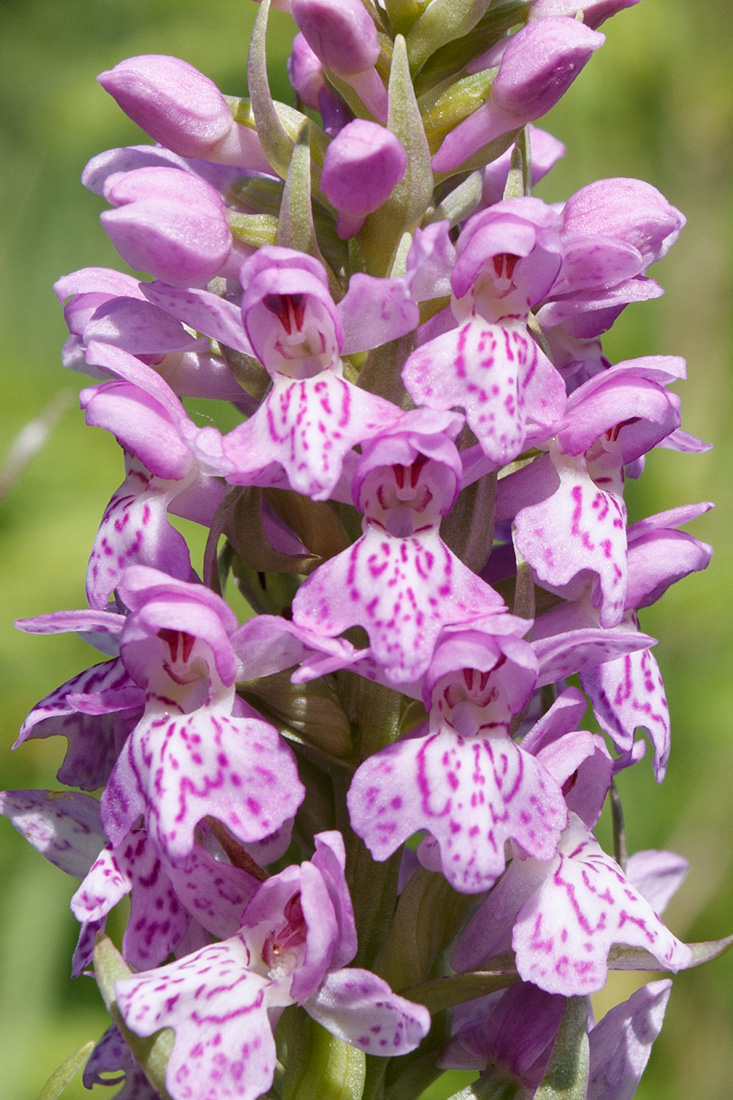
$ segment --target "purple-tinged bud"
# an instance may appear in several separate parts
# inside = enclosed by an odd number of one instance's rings
[[[635,5],[640,0],[587,0],[583,3],[576,0],[534,0],[529,16],[530,20],[547,17],[567,17],[576,18],[581,12],[583,24],[595,30],[603,22],[621,10]]]
[[[309,45],[302,33],[298,33],[293,40],[292,52],[288,60],[288,73],[291,85],[305,106],[320,111],[325,132],[334,136],[352,118],[351,113],[345,103],[328,84],[325,79],[321,62]]]
[[[566,149],[563,143],[549,133],[530,124],[528,130],[530,142],[531,179],[532,187],[545,177],[559,159],[565,155]],[[489,206],[503,199],[514,147],[510,147],[504,154],[487,165],[483,173],[482,206]]]
[[[498,72],[492,86],[489,100],[450,132],[433,159],[433,167],[436,172],[451,172],[496,138],[539,118],[552,108],[567,90],[595,50],[605,42],[604,36],[575,19],[565,18],[547,18],[528,23],[509,39],[501,55]],[[489,57],[478,59],[468,67],[474,72],[483,67],[497,64],[496,47]]]
[[[604,36],[574,19],[558,19],[539,20],[527,25],[511,38],[503,54],[491,94],[492,103],[529,121],[540,117],[559,101],[590,57],[605,41]]]
[[[157,142],[183,157],[197,158],[258,171],[270,172],[271,168],[263,152],[256,132],[235,122],[226,101],[214,82],[185,61],[168,55],[142,55],[121,61],[114,69],[99,74],[98,81],[113,97],[124,112]]]
[[[184,60],[166,55],[141,55],[124,60],[112,69],[101,73],[98,81],[132,120],[159,143],[186,157],[205,157],[209,148],[225,137],[234,125],[230,109],[215,83]]]
[[[685,217],[652,185],[638,179],[621,177],[595,181],[576,192],[565,204],[561,232],[562,237],[593,235],[616,238],[637,249],[645,266],[662,258],[677,238],[685,223]]]
[[[352,236],[359,231],[366,215],[374,211],[388,198],[394,187],[402,178],[406,169],[407,157],[403,146],[392,132],[374,122],[356,119],[343,128],[330,144],[325,154],[322,177],[322,191],[339,212],[338,233],[342,240]]]
[[[385,88],[374,66],[380,55],[380,46],[375,25],[360,0],[292,0],[292,14],[300,30],[314,53],[325,67],[350,84],[373,115],[381,121],[387,120],[387,97]]]
[[[310,47],[325,67],[343,78],[353,76],[373,67],[381,52],[374,23],[360,0],[292,0],[292,15]]]
[[[242,177],[242,169],[199,159],[187,159],[159,145],[154,146],[146,144],[107,150],[94,156],[84,168],[81,179],[84,186],[96,194],[103,195],[107,180],[114,174],[127,173],[143,167],[164,167],[173,168],[199,176],[221,193],[225,193],[234,181]]]
[[[310,46],[302,33],[297,33],[293,41],[292,50],[287,63],[288,74],[291,85],[305,106],[315,110],[319,110],[319,94],[326,87],[326,83],[321,62]]]
[[[232,240],[223,203],[214,188],[199,178],[173,168],[149,167],[109,177],[105,187],[105,197],[116,209],[101,213],[102,224],[121,256],[135,269],[147,271],[162,280],[175,286],[203,286],[221,271],[231,252]]]

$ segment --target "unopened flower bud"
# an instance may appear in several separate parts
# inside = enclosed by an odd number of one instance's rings
[[[101,73],[98,81],[132,120],[155,140],[183,156],[192,157],[205,157],[207,150],[227,134],[234,124],[230,110],[220,91],[212,81],[184,60],[164,55],[142,55],[124,60],[112,69]]]
[[[366,215],[377,209],[389,196],[396,183],[403,177],[407,162],[405,150],[395,135],[381,125],[357,118],[341,130],[328,147],[324,161],[322,180],[322,190],[339,212],[338,233],[344,239],[354,235],[360,228]]]
[[[528,23],[509,39],[498,62],[499,67],[487,102],[457,126],[448,134],[433,160],[433,167],[436,172],[452,171],[497,137],[540,117],[559,101],[595,50],[605,42],[604,36],[575,19],[565,18],[547,18]],[[491,57],[480,59],[470,67],[476,71],[480,66],[497,64],[493,49]]]
[[[311,49],[325,67],[350,84],[373,115],[381,121],[386,121],[387,103],[386,91],[374,66],[380,55],[380,46],[375,25],[360,0],[292,0],[292,15]]]
[[[374,23],[360,0],[293,0],[292,5],[293,18],[313,51],[325,67],[342,77],[350,77],[371,68],[379,58],[380,48]]]
[[[292,52],[288,60],[288,73],[291,85],[305,106],[320,111],[325,132],[334,135],[349,121],[351,115],[345,103],[330,86],[325,79],[321,62],[309,45],[302,33],[298,33],[293,40]]]
[[[319,94],[326,85],[321,62],[310,46],[302,33],[297,33],[293,41],[291,53],[287,63],[289,80],[293,88],[305,106],[317,110],[319,106]]]
[[[590,29],[578,20],[565,18],[542,20],[529,24],[512,37],[502,57],[491,95],[492,102],[507,112],[513,112],[528,122],[543,115],[562,97],[593,53],[605,40],[603,35]]]
[[[159,143],[181,156],[205,159],[259,171],[271,171],[255,132],[235,123],[228,104],[214,82],[184,60],[164,55],[143,55],[123,60],[113,69],[100,74],[98,81],[132,120]]]
[[[101,213],[102,224],[122,257],[135,269],[147,271],[170,284],[203,286],[221,270],[231,251],[232,239],[227,223],[224,205],[215,189],[199,178],[173,168],[150,167],[111,176],[105,187],[105,197],[116,209]]]
[[[621,177],[595,181],[576,192],[566,203],[563,211],[562,236],[569,237],[575,235],[594,235],[617,238],[638,250],[645,265],[659,260],[674,242],[685,224],[685,217],[652,185],[638,179]]]
[[[640,0],[585,0],[534,0],[529,15],[530,20],[540,18],[565,16],[576,18],[581,12],[583,24],[595,30],[603,22],[618,12],[636,4]]]

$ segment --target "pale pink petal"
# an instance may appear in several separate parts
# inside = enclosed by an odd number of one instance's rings
[[[180,482],[162,480],[153,476],[137,461],[131,460],[126,479],[112,497],[106,509],[94,542],[87,569],[87,598],[92,608],[103,608],[119,582],[125,568],[134,564],[143,564],[158,568],[182,580],[191,578],[190,556],[185,539],[168,521],[167,510],[171,499],[182,487]]]
[[[614,943],[644,948],[654,956],[663,968],[675,971],[689,964],[690,952],[664,925],[648,903],[631,885],[617,864],[603,852],[588,829],[573,815],[558,856],[548,869],[544,882],[520,909],[512,936],[518,970],[523,980],[530,981],[548,991],[568,996],[583,995],[600,990],[606,982],[608,953]],[[521,874],[521,865],[514,873]]]
[[[393,537],[373,525],[352,547],[321,565],[302,585],[293,602],[293,623],[332,638],[357,623],[368,632],[373,658],[382,664],[393,683],[410,682],[426,671],[440,630],[447,623],[466,622],[505,608],[502,599],[450,552],[434,529],[404,538]]]
[[[647,649],[651,645],[656,644],[656,640],[636,630],[617,628],[613,630],[605,630],[599,627],[586,627],[538,637],[532,644],[539,662],[538,686],[554,683],[576,673],[586,674],[584,670],[591,670],[607,662],[623,659],[625,655]],[[552,612],[536,621],[536,626],[551,615]]]
[[[166,967],[141,973],[117,983],[115,988],[117,1003],[127,1026],[138,1035],[148,1036],[165,1027],[172,1027],[176,1035],[173,1051],[166,1070],[166,1088],[174,1100],[257,1100],[271,1085],[276,1062],[275,1046],[267,1013],[266,995],[268,980],[248,970],[249,952],[239,936],[206,948]]]
[[[97,1084],[105,1084],[118,1083],[124,1074],[124,1085],[115,1095],[115,1100],[159,1100],[159,1096],[133,1058],[130,1049],[117,1028],[113,1025],[105,1033],[94,1049],[83,1071],[83,1082],[86,1088],[90,1089]],[[109,1073],[115,1073],[119,1076],[110,1079]]]
[[[393,992],[387,982],[369,971],[355,968],[331,971],[316,994],[304,1006],[311,1016],[331,1033],[371,1055],[385,1056],[400,1055],[415,1049],[430,1030],[430,1014],[425,1006],[411,1002]]]
[[[190,714],[147,714],[128,739],[102,796],[102,816],[106,832],[115,846],[121,843],[141,814],[145,815],[148,832],[159,854],[175,866],[183,866],[193,846],[195,825],[208,814],[217,818],[243,843],[264,839],[295,813],[304,795],[292,755],[273,727],[261,720],[228,716],[220,710],[204,707]]]
[[[68,750],[56,777],[63,783],[90,791],[97,790],[106,782],[132,725],[136,722],[141,713],[144,700],[143,692],[132,682],[119,658],[92,667],[61,686],[38,703],[24,721],[16,746],[28,739],[61,736],[67,738]],[[97,701],[97,707],[85,707],[92,699]]]
[[[74,792],[54,792],[41,790],[0,791],[0,813],[9,818],[14,827],[35,849],[55,866],[73,877],[84,878],[105,840],[99,820],[99,803],[90,796]]]
[[[689,870],[689,862],[683,857],[673,852],[661,850],[644,850],[632,854],[627,861],[626,874],[632,884],[652,906],[659,915],[663,912],[671,898],[681,885]]]
[[[216,340],[221,344],[252,356],[253,350],[244,330],[239,306],[211,292],[193,287],[177,288],[158,281],[143,285],[143,292],[150,301],[159,306],[176,319]]]
[[[620,621],[625,605],[627,567],[626,510],[619,488],[612,482],[602,486],[591,478],[582,457],[573,458],[552,452],[551,457],[559,478],[559,485],[554,494],[541,502],[521,509],[516,516],[515,544],[524,559],[530,563],[540,583],[571,599],[580,597],[588,580],[595,576],[593,602],[599,609],[600,626],[613,627]]]
[[[655,751],[654,771],[659,783],[664,777],[670,749],[670,721],[664,686],[657,662],[651,650],[646,648],[598,665],[581,673],[581,681],[583,688],[591,698],[596,716],[601,726],[613,739],[620,751],[627,751],[633,743],[635,730],[640,727],[647,730]]]
[[[523,450],[528,437],[549,437],[553,423],[559,423],[565,408],[565,386],[560,376],[529,334],[523,322],[506,320],[500,324],[491,324],[477,317],[421,346],[408,359],[403,369],[404,386],[416,402],[440,409],[464,408],[468,422],[478,439],[484,452],[498,465],[510,461]]]
[[[378,278],[357,272],[350,278],[348,291],[338,304],[338,309],[344,329],[342,354],[347,355],[353,352],[364,351],[397,338],[416,328],[419,323],[419,309],[411,299],[405,280],[401,278]]]
[[[272,390],[254,416],[224,437],[224,451],[234,470],[226,477],[231,484],[259,484],[258,475],[273,463],[283,466],[292,489],[316,500],[328,499],[341,475],[344,458],[354,445],[362,442],[401,417],[400,410],[389,402],[349,384],[331,371],[324,371],[311,378],[295,381],[276,374]]]
[[[661,1029],[672,985],[669,979],[650,983],[635,991],[628,1000],[612,1008],[590,1032],[590,1061],[586,1100],[632,1100],[651,1053],[651,1048]]]
[[[507,735],[465,740],[448,728],[429,737],[411,738],[389,746],[363,763],[356,773],[347,799],[353,829],[364,839],[376,859],[385,859],[410,835],[424,828],[439,842],[442,871],[457,891],[478,892],[490,888],[505,868],[505,841],[514,839],[540,859],[551,859],[557,848],[566,819],[565,803],[558,783],[535,758],[518,747]]]
[[[143,830],[135,830],[117,851],[106,848],[102,851],[72,899],[71,908],[80,923],[99,922],[126,894],[131,892],[131,907],[122,945],[124,959],[136,969],[146,969],[162,962],[181,941],[189,926],[191,916],[183,906],[169,878]]]

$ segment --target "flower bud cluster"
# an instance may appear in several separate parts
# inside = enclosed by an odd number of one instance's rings
[[[671,744],[663,680],[638,615],[672,584],[709,563],[711,548],[680,528],[711,507],[703,502],[628,521],[624,490],[654,448],[707,449],[681,427],[680,399],[670,386],[686,376],[681,358],[653,355],[611,364],[601,339],[625,306],[663,293],[647,270],[667,253],[685,219],[652,185],[625,177],[591,182],[557,206],[530,194],[565,149],[531,124],[556,103],[604,39],[597,26],[636,0],[578,4],[539,0],[509,5],[291,0],[297,32],[288,69],[297,107],[272,101],[264,61],[268,0],[260,5],[249,54],[250,101],[229,99],[185,60],[151,55],[126,59],[98,80],[154,142],[96,156],[83,180],[110,203],[101,223],[135,276],[92,267],[61,278],[55,287],[70,331],[62,362],[94,380],[80,395],[87,423],[114,434],[125,470],[101,520],[87,566],[87,607],[18,622],[31,633],[80,632],[105,656],[34,706],[18,739],[64,736],[69,746],[57,778],[73,790],[5,792],[1,810],[55,865],[81,881],[71,903],[80,928],[73,973],[93,965],[116,1022],[88,1062],[86,1084],[115,1069],[127,1077],[120,1096],[255,1100],[314,1091],[327,1071],[343,1098],[415,1098],[444,1067],[471,1068],[527,1097],[541,1090],[563,1060],[576,1068],[572,1095],[598,1100],[631,1097],[661,1025],[671,982],[651,982],[593,1026],[586,1007],[613,967],[677,971],[701,960],[659,917],[687,864],[671,853],[605,853],[593,833],[617,775],[652,749],[654,776],[663,779]],[[103,934],[108,912],[129,894],[131,914],[114,964]],[[209,531],[205,559],[197,563],[171,517],[182,516]],[[163,1070],[144,1040],[166,1027],[174,1036]],[[224,597],[236,586],[254,613],[241,624]],[[212,417],[201,422],[189,399],[209,398]],[[216,417],[222,401],[239,419],[228,431]]]

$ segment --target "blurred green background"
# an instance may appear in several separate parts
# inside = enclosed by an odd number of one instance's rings
[[[691,874],[667,913],[672,930],[686,940],[720,937],[733,931],[733,675],[731,477],[733,466],[730,371],[732,55],[728,4],[723,0],[645,0],[603,26],[608,40],[546,123],[568,145],[568,155],[538,192],[550,201],[560,200],[594,178],[636,175],[656,185],[688,217],[688,226],[670,255],[651,272],[667,289],[661,301],[628,307],[605,343],[613,360],[653,353],[685,355],[691,381],[681,386],[685,428],[716,444],[705,456],[654,452],[641,483],[628,489],[632,519],[686,502],[712,499],[718,508],[690,529],[716,547],[708,573],[686,579],[643,616],[643,628],[660,639],[656,652],[665,677],[673,722],[673,750],[667,781],[658,789],[646,761],[621,779],[630,848],[669,847],[691,860]],[[121,456],[112,437],[84,427],[75,398],[84,381],[58,364],[66,329],[50,286],[58,276],[85,265],[119,265],[96,216],[104,204],[78,183],[83,164],[99,150],[144,139],[95,82],[96,74],[130,54],[169,53],[183,57],[214,78],[225,93],[245,94],[245,53],[255,5],[239,0],[0,0],[0,124],[2,135],[0,286],[2,401],[0,464],[17,432],[55,397],[62,412],[55,428],[0,507],[0,691],[3,787],[53,787],[64,741],[31,742],[11,756],[9,748],[30,705],[95,659],[76,637],[35,638],[13,631],[11,619],[83,605],[84,566],[103,508],[122,476]],[[67,906],[75,884],[47,865],[4,822],[0,832],[0,1100],[33,1100],[51,1071],[73,1050],[103,1031],[106,1019],[92,980],[67,978],[77,928]],[[731,1100],[729,1055],[733,1045],[733,955],[677,977],[665,1026],[638,1096],[643,1100]],[[273,84],[281,98],[288,94],[278,73],[289,47],[289,21],[277,12],[271,30]],[[599,1008],[629,994],[640,977],[616,975]],[[76,1100],[89,1095],[77,1081],[64,1096]]]

